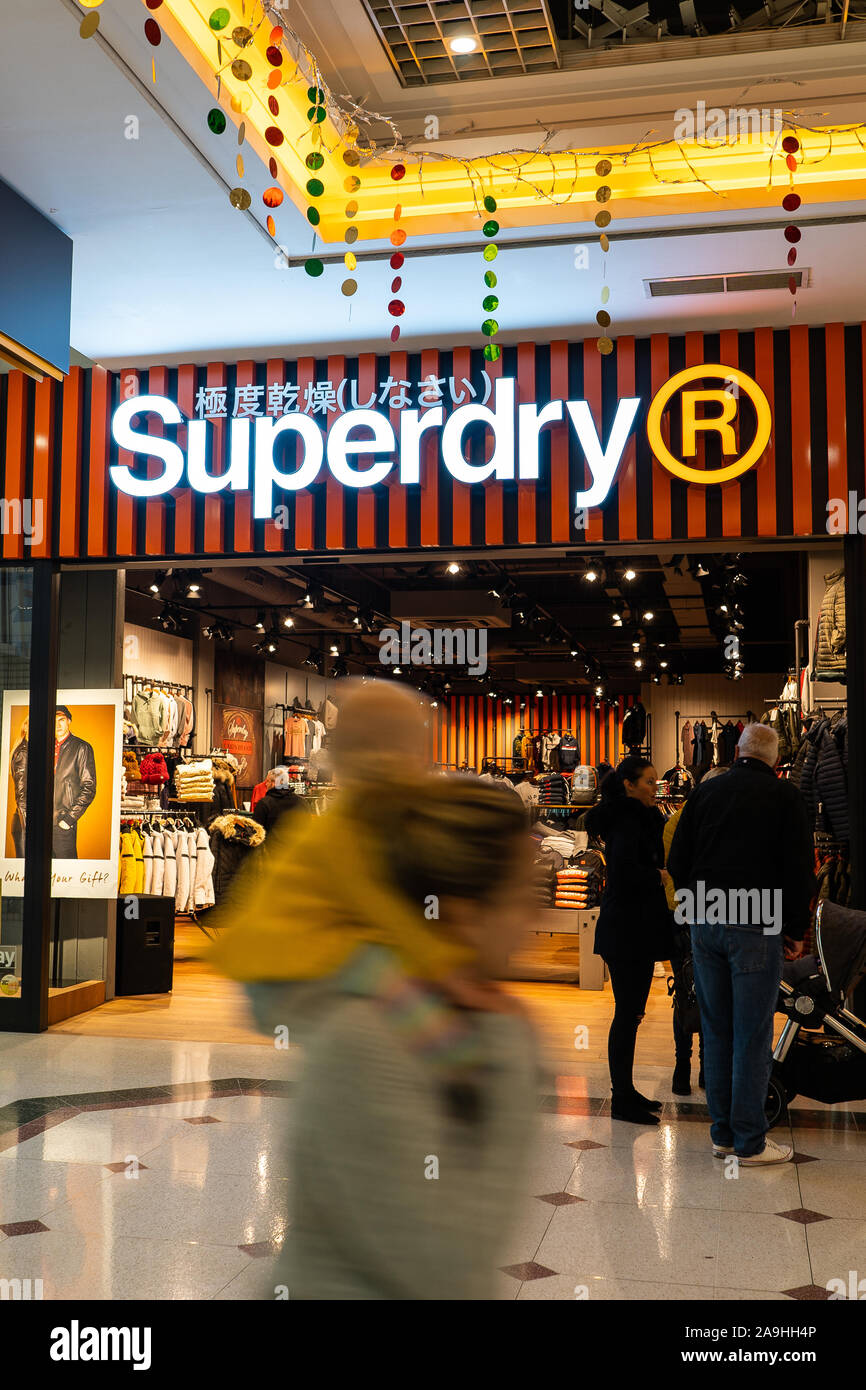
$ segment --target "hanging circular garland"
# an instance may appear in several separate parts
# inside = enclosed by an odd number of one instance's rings
[[[314,231],[313,250],[315,249],[316,230],[321,220],[321,214],[315,200],[321,198],[325,190],[323,181],[317,176],[325,164],[324,156],[317,150],[313,150],[306,157],[305,164],[311,175],[307,180],[305,188],[308,197],[312,200],[306,212],[307,219]],[[326,118],[325,97],[323,89],[317,85],[307,88],[307,99],[311,104],[307,112],[312,142],[316,146],[321,143],[321,135],[318,127]],[[321,276],[325,267],[321,259],[311,255],[304,263],[305,273],[314,278]],[[279,131],[280,140],[272,143],[282,143],[282,133]],[[270,139],[267,130],[266,138]]]
[[[596,342],[597,350],[603,355],[609,355],[613,350],[613,342],[607,331],[611,323],[611,317],[609,311],[603,307],[596,313],[596,322],[603,332]],[[607,254],[610,244],[606,229],[611,223],[611,215],[606,207],[601,206],[595,217],[595,225],[600,231],[599,240],[602,252]],[[596,190],[595,197],[596,202],[601,205],[605,204],[610,200],[612,190],[607,183],[602,182]],[[596,163],[595,172],[602,181],[608,177],[612,169],[610,160],[603,158]],[[610,297],[609,285],[603,284],[600,295],[602,305],[606,305]],[[606,260],[603,272],[603,279],[606,279]]]
[[[352,248],[358,237],[358,228],[353,224],[359,210],[359,205],[355,196],[361,188],[361,180],[356,172],[349,172],[344,179],[343,186],[348,198],[344,211],[348,224],[344,233],[344,239],[347,249],[344,254],[344,266],[348,274],[341,284],[341,293],[349,299],[357,292],[358,285],[353,273],[357,268],[357,256]],[[344,150],[342,158],[345,166],[350,171],[357,170],[360,163],[360,156],[355,148],[351,147]],[[357,138],[357,127],[351,126],[347,130],[347,138],[353,141]]]
[[[782,141],[782,148],[785,152],[787,168],[789,172],[789,192],[782,198],[782,207],[789,214],[797,212],[801,205],[801,197],[793,190],[794,174],[797,168],[797,153],[800,149],[800,141],[793,135],[786,135]],[[784,229],[784,236],[789,245],[787,261],[789,267],[793,267],[797,259],[797,244],[801,239],[801,230],[790,222]],[[788,287],[794,301],[792,307],[792,318],[796,312],[796,298],[798,287],[796,277],[792,274],[789,278]]]
[[[401,249],[407,238],[406,230],[399,225],[402,218],[402,205],[398,202],[394,209],[395,226],[390,235],[390,243],[395,249],[390,258],[391,269],[398,271],[403,267],[405,256]],[[402,276],[396,273],[390,284],[391,299],[388,304],[388,312],[394,318],[401,318],[405,311],[405,302],[399,296],[402,289]],[[393,181],[398,182],[405,178],[406,168],[402,162],[392,165],[390,175]],[[391,330],[390,337],[392,342],[396,342],[400,337],[401,327],[396,323]]]
[[[482,231],[488,242],[482,253],[483,260],[490,266],[497,257],[499,249],[493,238],[499,233],[500,225],[496,218],[490,217],[483,224]],[[481,325],[481,331],[484,336],[492,340],[499,332],[499,322],[493,317],[484,319]],[[497,361],[501,355],[501,346],[493,341],[488,341],[483,347],[483,356],[488,361]],[[499,306],[499,297],[493,293],[483,296],[482,309],[487,313],[493,313]],[[484,284],[489,291],[497,287],[497,276],[491,267],[484,271]],[[490,194],[483,197],[483,206],[486,213],[491,214],[497,212],[497,200]]]

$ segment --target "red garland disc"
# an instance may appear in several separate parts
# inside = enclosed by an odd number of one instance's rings
[[[388,311],[393,317],[401,317],[405,311],[405,305],[400,299],[393,299],[388,306]]]
[[[264,132],[267,142],[273,146],[278,146],[282,144],[284,140],[284,134],[278,127],[272,126],[268,126]]]
[[[789,153],[786,157],[786,164],[790,172],[795,172],[797,169],[797,161],[795,155]]]
[[[782,145],[783,150],[788,154],[794,154],[799,150],[800,146],[799,140],[794,135],[790,135],[783,138]]]
[[[790,225],[784,229],[784,235],[787,241],[791,243],[796,243],[800,241],[802,234],[798,227]]]
[[[405,256],[399,251],[392,254],[389,264],[392,269],[397,270],[403,267]]]
[[[787,260],[789,266],[793,266],[795,264],[797,257],[797,253],[796,249],[792,248],[788,251]]]
[[[788,284],[789,292],[794,296],[797,292],[798,286],[795,277],[791,276],[789,279]]]
[[[160,28],[156,20],[152,18],[148,18],[145,22],[144,28],[146,38],[153,47],[159,46],[162,37]]]
[[[405,175],[406,171],[405,165],[398,163],[392,166],[390,173],[393,180],[398,181],[402,179]]]
[[[395,325],[392,329],[390,337],[392,342],[396,342],[400,336],[400,327]]]
[[[268,164],[270,175],[273,179],[276,179],[278,175],[278,165],[276,159],[270,156]]]
[[[163,0],[146,0],[147,8],[151,10],[155,10],[159,8],[163,2]]]
[[[274,117],[277,117],[279,113],[279,104],[276,98],[272,95],[269,95],[268,102],[269,110]]]
[[[278,67],[282,65],[283,61],[283,55],[281,49],[273,45],[267,48],[266,55],[269,63],[274,67]]]
[[[402,278],[396,275],[392,281],[390,289],[392,294],[396,294],[401,289],[402,283]]]
[[[782,199],[782,206],[785,211],[791,213],[796,211],[801,206],[801,197],[797,193],[791,192]]]

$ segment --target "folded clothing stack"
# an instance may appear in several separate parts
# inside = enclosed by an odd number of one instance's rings
[[[178,800],[185,802],[209,802],[213,799],[215,783],[212,760],[208,758],[190,762],[178,762],[175,768],[174,780]]]
[[[556,873],[556,888],[555,907],[560,908],[585,909],[595,905],[595,889],[592,875],[588,870],[570,867],[565,867]]]
[[[567,805],[570,800],[569,786],[567,780],[561,774],[555,773],[543,777],[537,783],[539,796],[538,803],[541,808],[552,805]]]
[[[540,908],[549,908],[553,906],[556,889],[556,869],[550,854],[535,859],[532,873],[532,888],[535,904]]]
[[[141,761],[140,770],[140,779],[148,785],[159,785],[169,782],[169,773],[165,760],[161,752],[148,753]]]

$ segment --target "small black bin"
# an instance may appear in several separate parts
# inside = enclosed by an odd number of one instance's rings
[[[130,897],[120,898],[118,902],[117,925],[116,975],[115,989],[118,996],[171,992],[173,980],[175,905],[174,897],[142,895],[137,898],[138,917],[129,918]]]

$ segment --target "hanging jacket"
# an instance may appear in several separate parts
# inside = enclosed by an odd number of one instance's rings
[[[819,828],[826,829],[835,839],[847,842],[850,838],[847,779],[836,735],[838,725],[832,728],[828,723],[822,731],[818,744],[814,779],[816,800],[823,813],[823,825],[819,814]]]
[[[563,735],[556,750],[558,767],[554,770],[565,771],[571,771],[580,764],[580,746],[578,737],[574,734],[568,733]]]
[[[21,738],[11,754],[10,769],[13,782],[15,803],[21,822],[22,830],[26,825],[27,783],[28,748],[28,740]]]
[[[687,720],[683,726],[681,731],[682,751],[682,758],[683,764],[687,767],[691,767],[693,760],[693,752],[694,738],[691,723]]]
[[[133,833],[129,831],[121,833],[120,842],[120,871],[118,896],[131,896],[136,894],[137,869]]]
[[[164,869],[162,895],[174,898],[177,886],[176,833],[166,830],[163,834],[163,845]]]
[[[627,709],[624,715],[622,724],[621,739],[623,747],[629,750],[639,748],[643,745],[646,737],[647,722],[645,706],[638,700],[636,703]]]
[[[196,856],[193,889],[194,904],[197,909],[215,906],[215,899],[212,876],[214,864],[214,860],[207,831],[203,827],[198,830],[196,837]]]
[[[212,853],[214,858],[213,885],[216,901],[220,902],[228,890],[234,875],[251,852],[263,844],[266,837],[265,828],[250,815],[234,811],[217,816],[208,826]]]
[[[138,729],[141,742],[148,744],[154,744],[158,742],[167,720],[167,704],[165,696],[158,690],[138,690],[132,699],[132,718]]]
[[[272,786],[258,801],[253,812],[255,819],[264,827],[266,831],[270,831],[279,819],[288,812],[294,812],[301,809],[301,800],[295,792],[289,789],[282,790]]]
[[[767,725],[776,732],[779,740],[779,759],[782,764],[792,762],[797,751],[792,745],[787,721],[782,707],[776,706],[762,716],[760,723]]]
[[[814,678],[818,680],[833,681],[845,676],[847,666],[846,645],[846,608],[844,570],[839,570],[825,576],[826,589],[821,605],[816,637]]]
[[[164,836],[162,831],[156,831],[151,836],[152,873],[150,887],[150,894],[157,896],[161,896],[163,892],[165,863],[164,858]]]

